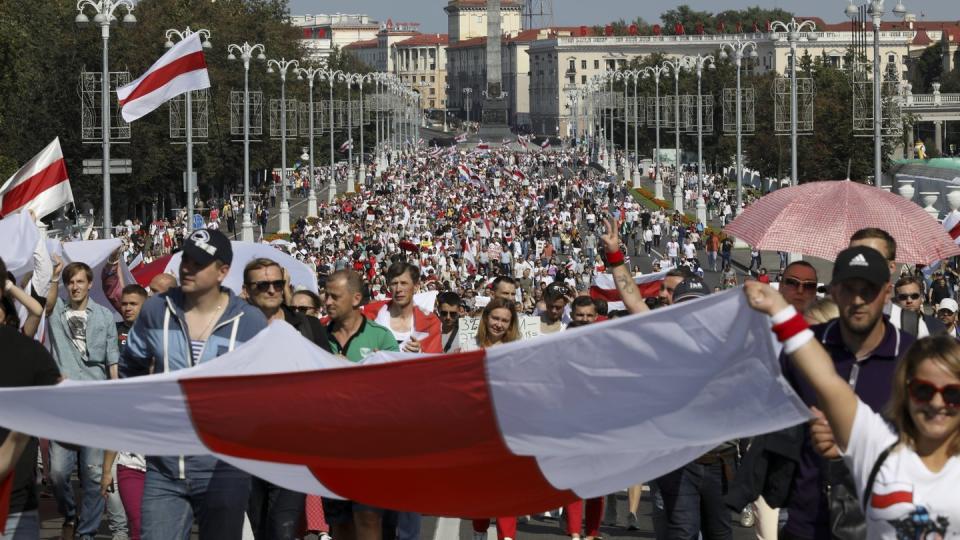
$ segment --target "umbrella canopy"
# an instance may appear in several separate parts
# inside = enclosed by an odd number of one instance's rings
[[[960,248],[941,225],[920,207],[909,200],[876,187],[849,181],[819,181],[782,189],[768,194],[749,206],[725,228],[726,232],[759,249],[795,252],[831,260],[849,244],[850,237],[858,230],[869,227],[880,228],[891,234],[897,243],[897,263],[926,264],[960,254]]]

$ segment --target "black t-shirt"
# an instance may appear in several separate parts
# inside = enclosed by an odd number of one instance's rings
[[[0,363],[0,387],[16,387],[52,385],[57,383],[60,377],[60,373],[51,355],[36,341],[21,334],[14,328],[3,326],[0,330],[0,349],[4,350],[3,359]],[[38,502],[35,478],[38,444],[37,439],[32,439],[15,467],[15,474],[10,506],[10,514],[37,509]],[[0,427],[0,441],[5,440],[10,430]]]
[[[939,304],[943,299],[952,297],[950,289],[946,282],[937,282],[935,281],[932,286],[931,299],[933,304]]]

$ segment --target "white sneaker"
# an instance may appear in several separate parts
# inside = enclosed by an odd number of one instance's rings
[[[628,513],[627,524],[627,530],[633,531],[638,530],[638,519],[635,513]]]

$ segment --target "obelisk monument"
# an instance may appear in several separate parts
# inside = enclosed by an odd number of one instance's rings
[[[482,121],[480,136],[489,140],[499,137],[510,137],[510,132],[508,124],[508,113],[506,99],[507,95],[503,92],[502,73],[501,40],[502,33],[501,0],[487,0],[486,80],[486,88],[484,94]]]

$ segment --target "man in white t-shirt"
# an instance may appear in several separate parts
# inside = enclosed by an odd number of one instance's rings
[[[667,256],[670,260],[672,265],[677,266],[679,265],[679,261],[678,261],[680,246],[676,239],[671,239],[667,244]]]

